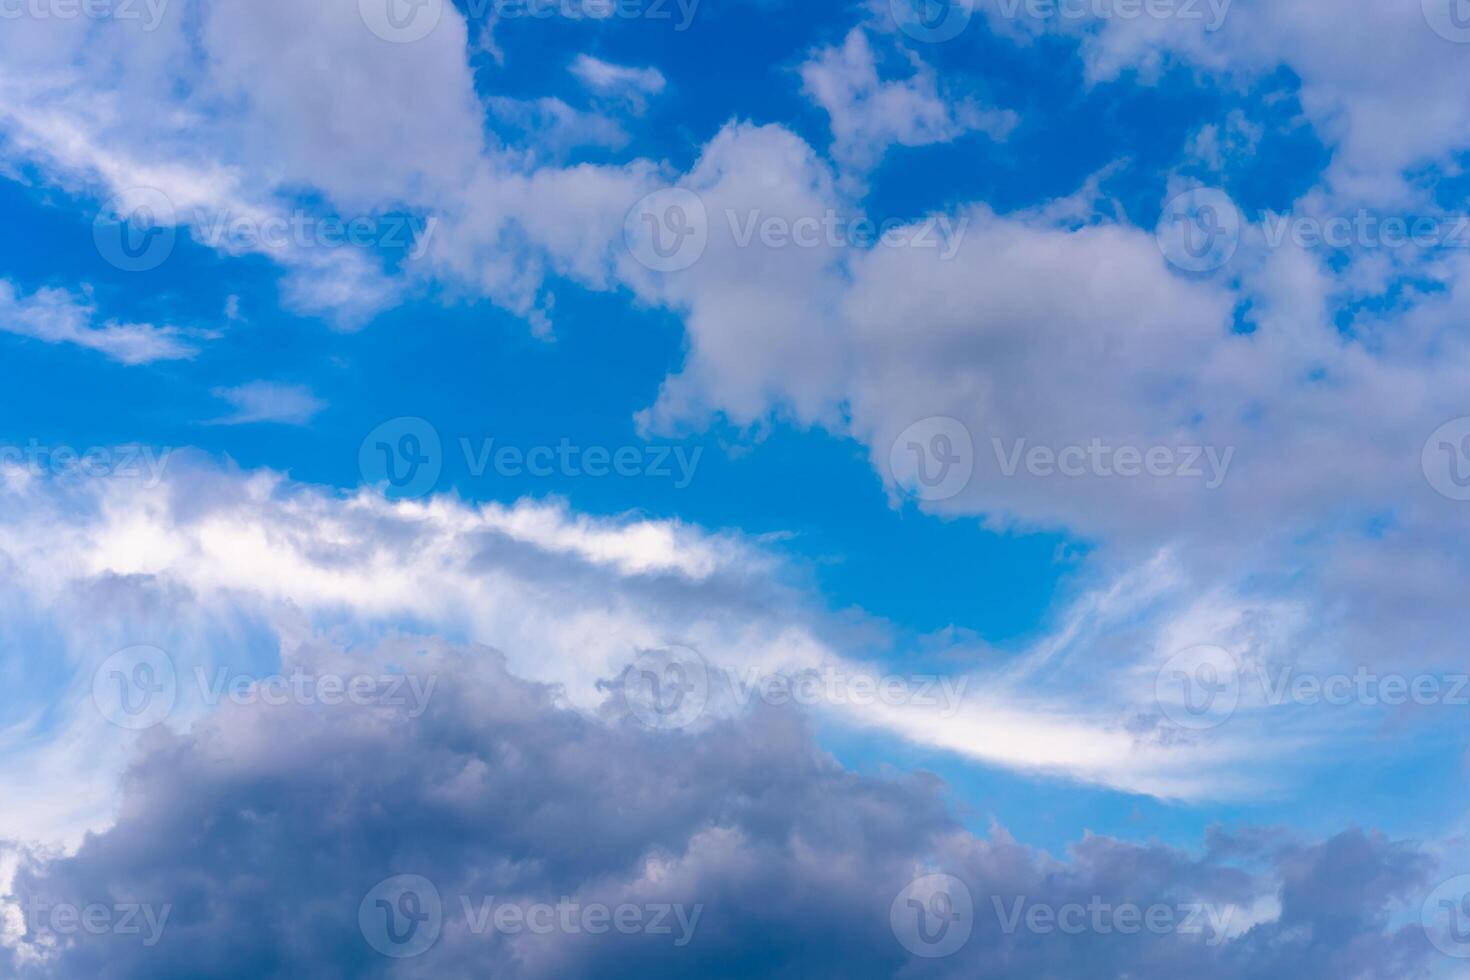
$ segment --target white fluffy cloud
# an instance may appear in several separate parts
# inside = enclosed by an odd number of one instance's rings
[[[1336,665],[1334,634],[1298,599],[1211,591],[1177,560],[1164,554],[1080,598],[1035,645],[1016,653],[952,647],[936,660],[907,645],[893,651],[881,624],[828,615],[813,598],[782,584],[784,561],[755,542],[671,521],[581,516],[554,501],[472,506],[450,498],[394,504],[366,492],[344,497],[267,472],[239,473],[174,454],[161,484],[117,477],[79,481],[5,466],[0,525],[0,608],[6,609],[3,668],[16,692],[0,714],[0,778],[34,789],[0,816],[0,836],[57,841],[110,822],[115,782],[134,738],[106,721],[93,698],[93,675],[116,652],[145,644],[166,651],[180,682],[170,725],[183,730],[214,713],[198,672],[265,677],[293,666],[282,659],[295,637],[324,635],[349,647],[405,632],[496,648],[515,676],[554,686],[567,705],[591,716],[600,712],[641,650],[692,647],[711,667],[708,708],[692,727],[760,705],[762,682],[774,676],[823,678],[808,706],[836,725],[875,731],[978,763],[1171,798],[1244,798],[1285,787],[1294,774],[1326,763],[1313,748],[1371,736],[1372,711],[1302,711],[1269,702],[1258,689],[1241,695],[1237,720],[1206,733],[1179,729],[1158,694],[1158,673],[1178,651],[1204,642],[1221,645],[1247,669]],[[857,677],[898,680],[912,696],[863,697]],[[1263,765],[1268,746],[1296,748]]]
[[[186,340],[189,332],[175,327],[105,321],[98,324],[96,307],[89,300],[55,288],[41,288],[28,295],[22,294],[11,281],[0,279],[0,330],[53,344],[72,344],[95,351],[124,364],[136,364],[192,358],[198,349]]]
[[[878,63],[868,33],[857,27],[848,34],[841,46],[818,50],[800,70],[805,93],[828,113],[831,121],[834,157],[859,175],[874,166],[888,147],[894,144],[911,147],[951,141],[968,131],[982,131],[1003,139],[1019,121],[1013,112],[982,107],[972,99],[950,99],[940,92],[936,73],[915,54],[899,52],[892,57],[902,62],[908,77],[881,80]]]

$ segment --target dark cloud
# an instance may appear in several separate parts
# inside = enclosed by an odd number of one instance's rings
[[[114,918],[137,903],[169,914],[155,943],[147,931],[59,934],[34,913],[25,938],[0,946],[2,973],[23,978],[518,977],[1143,977],[1420,977],[1434,952],[1417,925],[1391,929],[1388,910],[1428,884],[1430,862],[1413,847],[1355,830],[1311,846],[1265,832],[1214,833],[1200,854],[1088,836],[1062,861],[1020,845],[999,830],[982,840],[954,820],[938,780],[922,775],[882,781],[849,773],[816,748],[799,713],[765,706],[691,733],[654,733],[612,710],[601,720],[564,708],[557,690],[510,677],[498,653],[402,636],[377,651],[380,662],[438,682],[422,717],[386,707],[224,705],[190,732],[151,731],[128,775],[119,820],[70,856],[22,854],[11,903],[105,907]],[[360,906],[382,935],[386,914],[428,913],[429,904],[375,887],[402,874],[431,881],[443,914],[420,927],[437,940],[420,955],[394,959],[375,950],[359,919]],[[967,889],[974,915],[950,926],[969,938],[946,958],[914,955],[916,915],[955,915],[955,902],[904,889],[930,872],[950,874]],[[571,908],[573,928],[472,928],[492,901]],[[364,667],[340,649],[313,642],[289,655],[322,671]],[[589,908],[630,909],[626,934],[584,915]],[[1169,928],[1151,928],[1118,909],[1128,904],[1171,916]]]

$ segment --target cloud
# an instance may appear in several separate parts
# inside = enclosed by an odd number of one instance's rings
[[[127,365],[147,364],[155,361],[191,359],[199,350],[185,341],[186,332],[176,327],[106,321],[97,323],[96,306],[62,289],[43,287],[26,296],[10,280],[0,279],[0,331],[31,338],[52,344],[71,344],[99,352],[111,359]]]
[[[263,381],[256,381],[233,387],[216,388],[213,392],[215,396],[232,404],[235,410],[232,414],[217,420],[218,424],[232,425],[267,422],[301,426],[309,424],[312,418],[327,406],[303,385],[287,385]]]
[[[1062,861],[1014,842],[1000,827],[983,839],[960,827],[931,776],[878,779],[848,773],[818,749],[793,709],[770,708],[693,733],[653,732],[616,712],[599,721],[561,706],[556,690],[513,678],[499,653],[408,634],[350,652],[329,637],[300,632],[284,637],[286,661],[312,672],[393,669],[442,679],[419,719],[385,704],[226,704],[186,732],[155,731],[130,769],[118,822],[67,856],[12,848],[0,964],[21,980],[155,976],[584,976],[852,976],[909,972],[946,977],[1161,975],[1335,978],[1352,972],[1386,979],[1421,975],[1436,956],[1418,925],[1394,925],[1394,910],[1421,899],[1432,881],[1433,863],[1418,846],[1354,830],[1314,844],[1264,832],[1212,832],[1198,854],[1088,835]],[[371,896],[382,881],[406,874],[429,883],[440,902],[408,905],[433,945],[394,948]],[[971,902],[943,907],[961,944],[946,958],[924,958],[936,941],[903,899],[915,879],[935,872],[961,884]],[[579,909],[679,907],[664,932],[584,929]],[[483,911],[506,903],[570,908],[572,927],[497,929]],[[52,908],[150,909],[129,932],[67,929]],[[415,956],[390,960],[372,942]]]
[[[709,680],[691,731],[745,716],[776,697],[762,692],[818,682],[802,704],[827,727],[874,734],[980,765],[1172,799],[1246,800],[1287,793],[1309,775],[1338,772],[1349,747],[1372,748],[1388,738],[1438,737],[1454,717],[1435,716],[1396,732],[1384,732],[1385,706],[1326,708],[1273,703],[1254,679],[1291,666],[1307,674],[1332,667],[1355,627],[1351,617],[1313,618],[1309,597],[1209,590],[1183,563],[1163,557],[1078,597],[1034,644],[1011,651],[894,637],[891,627],[851,611],[835,616],[800,588],[786,560],[739,534],[710,532],[685,522],[578,514],[557,500],[471,505],[446,497],[394,504],[368,491],[342,495],[264,471],[242,473],[175,452],[163,473],[82,480],[36,474],[0,461],[0,623],[0,671],[11,671],[13,696],[0,711],[0,781],[32,787],[24,803],[0,812],[0,835],[61,845],[109,825],[116,802],[113,785],[137,737],[110,724],[94,705],[93,678],[113,654],[145,644],[167,652],[181,680],[172,722],[182,729],[208,715],[211,701],[196,672],[263,677],[283,669],[280,637],[306,631],[338,631],[352,643],[372,644],[402,630],[498,649],[515,675],[557,689],[566,707],[594,716],[645,650],[692,649]],[[1180,728],[1159,693],[1160,673],[1182,649],[1215,643],[1237,658],[1243,674],[1234,713],[1209,731]],[[896,683],[898,695],[873,695]]]
[[[860,175],[875,166],[890,145],[914,147],[949,142],[969,131],[981,131],[1003,140],[1019,121],[1014,111],[985,109],[969,99],[953,104],[940,93],[935,72],[912,53],[907,58],[910,76],[901,80],[881,81],[877,61],[868,34],[859,27],[850,31],[841,47],[820,48],[800,69],[805,94],[827,112],[831,121],[834,158]]]
[[[647,97],[661,93],[666,85],[666,78],[657,68],[625,66],[605,61],[586,54],[579,54],[568,69],[591,91],[601,96],[624,99],[635,113],[641,113],[646,109]]]

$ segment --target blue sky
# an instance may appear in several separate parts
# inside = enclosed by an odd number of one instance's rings
[[[442,692],[421,719],[344,712],[339,751],[373,757],[377,735],[466,767],[387,785],[364,762],[335,777],[352,863],[439,880],[484,859],[542,862],[555,873],[495,885],[530,900],[548,890],[636,892],[649,861],[680,861],[688,896],[728,915],[703,953],[499,939],[483,957],[448,937],[422,958],[376,957],[352,918],[368,880],[282,876],[276,884],[324,916],[240,913],[234,885],[284,846],[261,837],[252,856],[200,843],[218,913],[176,881],[174,946],[85,941],[0,915],[0,966],[19,975],[406,975],[511,964],[527,976],[579,974],[601,954],[628,971],[839,974],[834,948],[927,871],[1055,902],[1074,891],[1208,901],[1240,917],[1220,943],[1061,944],[1007,933],[934,957],[879,922],[872,974],[1056,975],[1186,969],[1210,976],[1342,975],[1343,955],[1376,976],[1453,976],[1469,947],[1439,914],[1437,886],[1470,872],[1463,854],[1466,540],[1470,540],[1470,354],[1459,312],[1470,293],[1463,92],[1470,55],[1457,0],[1301,4],[999,0],[802,5],[779,0],[526,4],[392,0],[100,3],[85,16],[59,0],[25,0],[0,14],[0,214],[0,342],[7,380],[0,417],[0,677],[0,778],[23,789],[0,814],[0,901],[101,891],[107,875],[171,882],[162,869],[114,863],[171,824],[134,786],[171,798],[170,752],[209,785],[179,820],[264,812],[301,820],[311,793],[283,775],[293,752],[337,727],[321,702],[219,704],[193,679],[226,668],[259,691],[292,672],[431,673]],[[689,804],[593,842],[526,836],[529,811],[420,849],[433,809],[479,778],[522,778],[494,746],[518,742],[549,771],[529,793],[560,813],[587,787],[555,760],[585,757],[605,775],[707,753],[722,769],[692,777]],[[659,670],[698,667],[699,717],[649,733],[633,683],[654,656]],[[753,879],[772,889],[845,888],[860,897],[761,939]],[[240,929],[295,945],[301,960],[190,963],[187,948]],[[171,710],[134,730],[102,702],[117,678],[169,677]],[[959,685],[955,703],[856,704],[853,676]],[[836,675],[838,696],[799,706],[751,701],[750,683]],[[790,806],[833,780],[832,796],[888,815],[841,831]],[[713,831],[728,832],[747,875],[707,857]],[[796,842],[819,826],[832,835],[808,869]],[[1301,897],[1351,893],[1351,912]],[[384,465],[429,475],[395,488]],[[730,814],[746,792],[773,809]],[[481,719],[479,703],[523,706]]]

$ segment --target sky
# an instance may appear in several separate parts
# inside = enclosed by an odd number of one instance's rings
[[[1462,0],[863,0],[835,5],[755,0],[0,0],[0,615],[0,978],[716,976],[1470,978],[1470,656],[1470,342],[1460,313],[1470,301],[1470,7]]]

